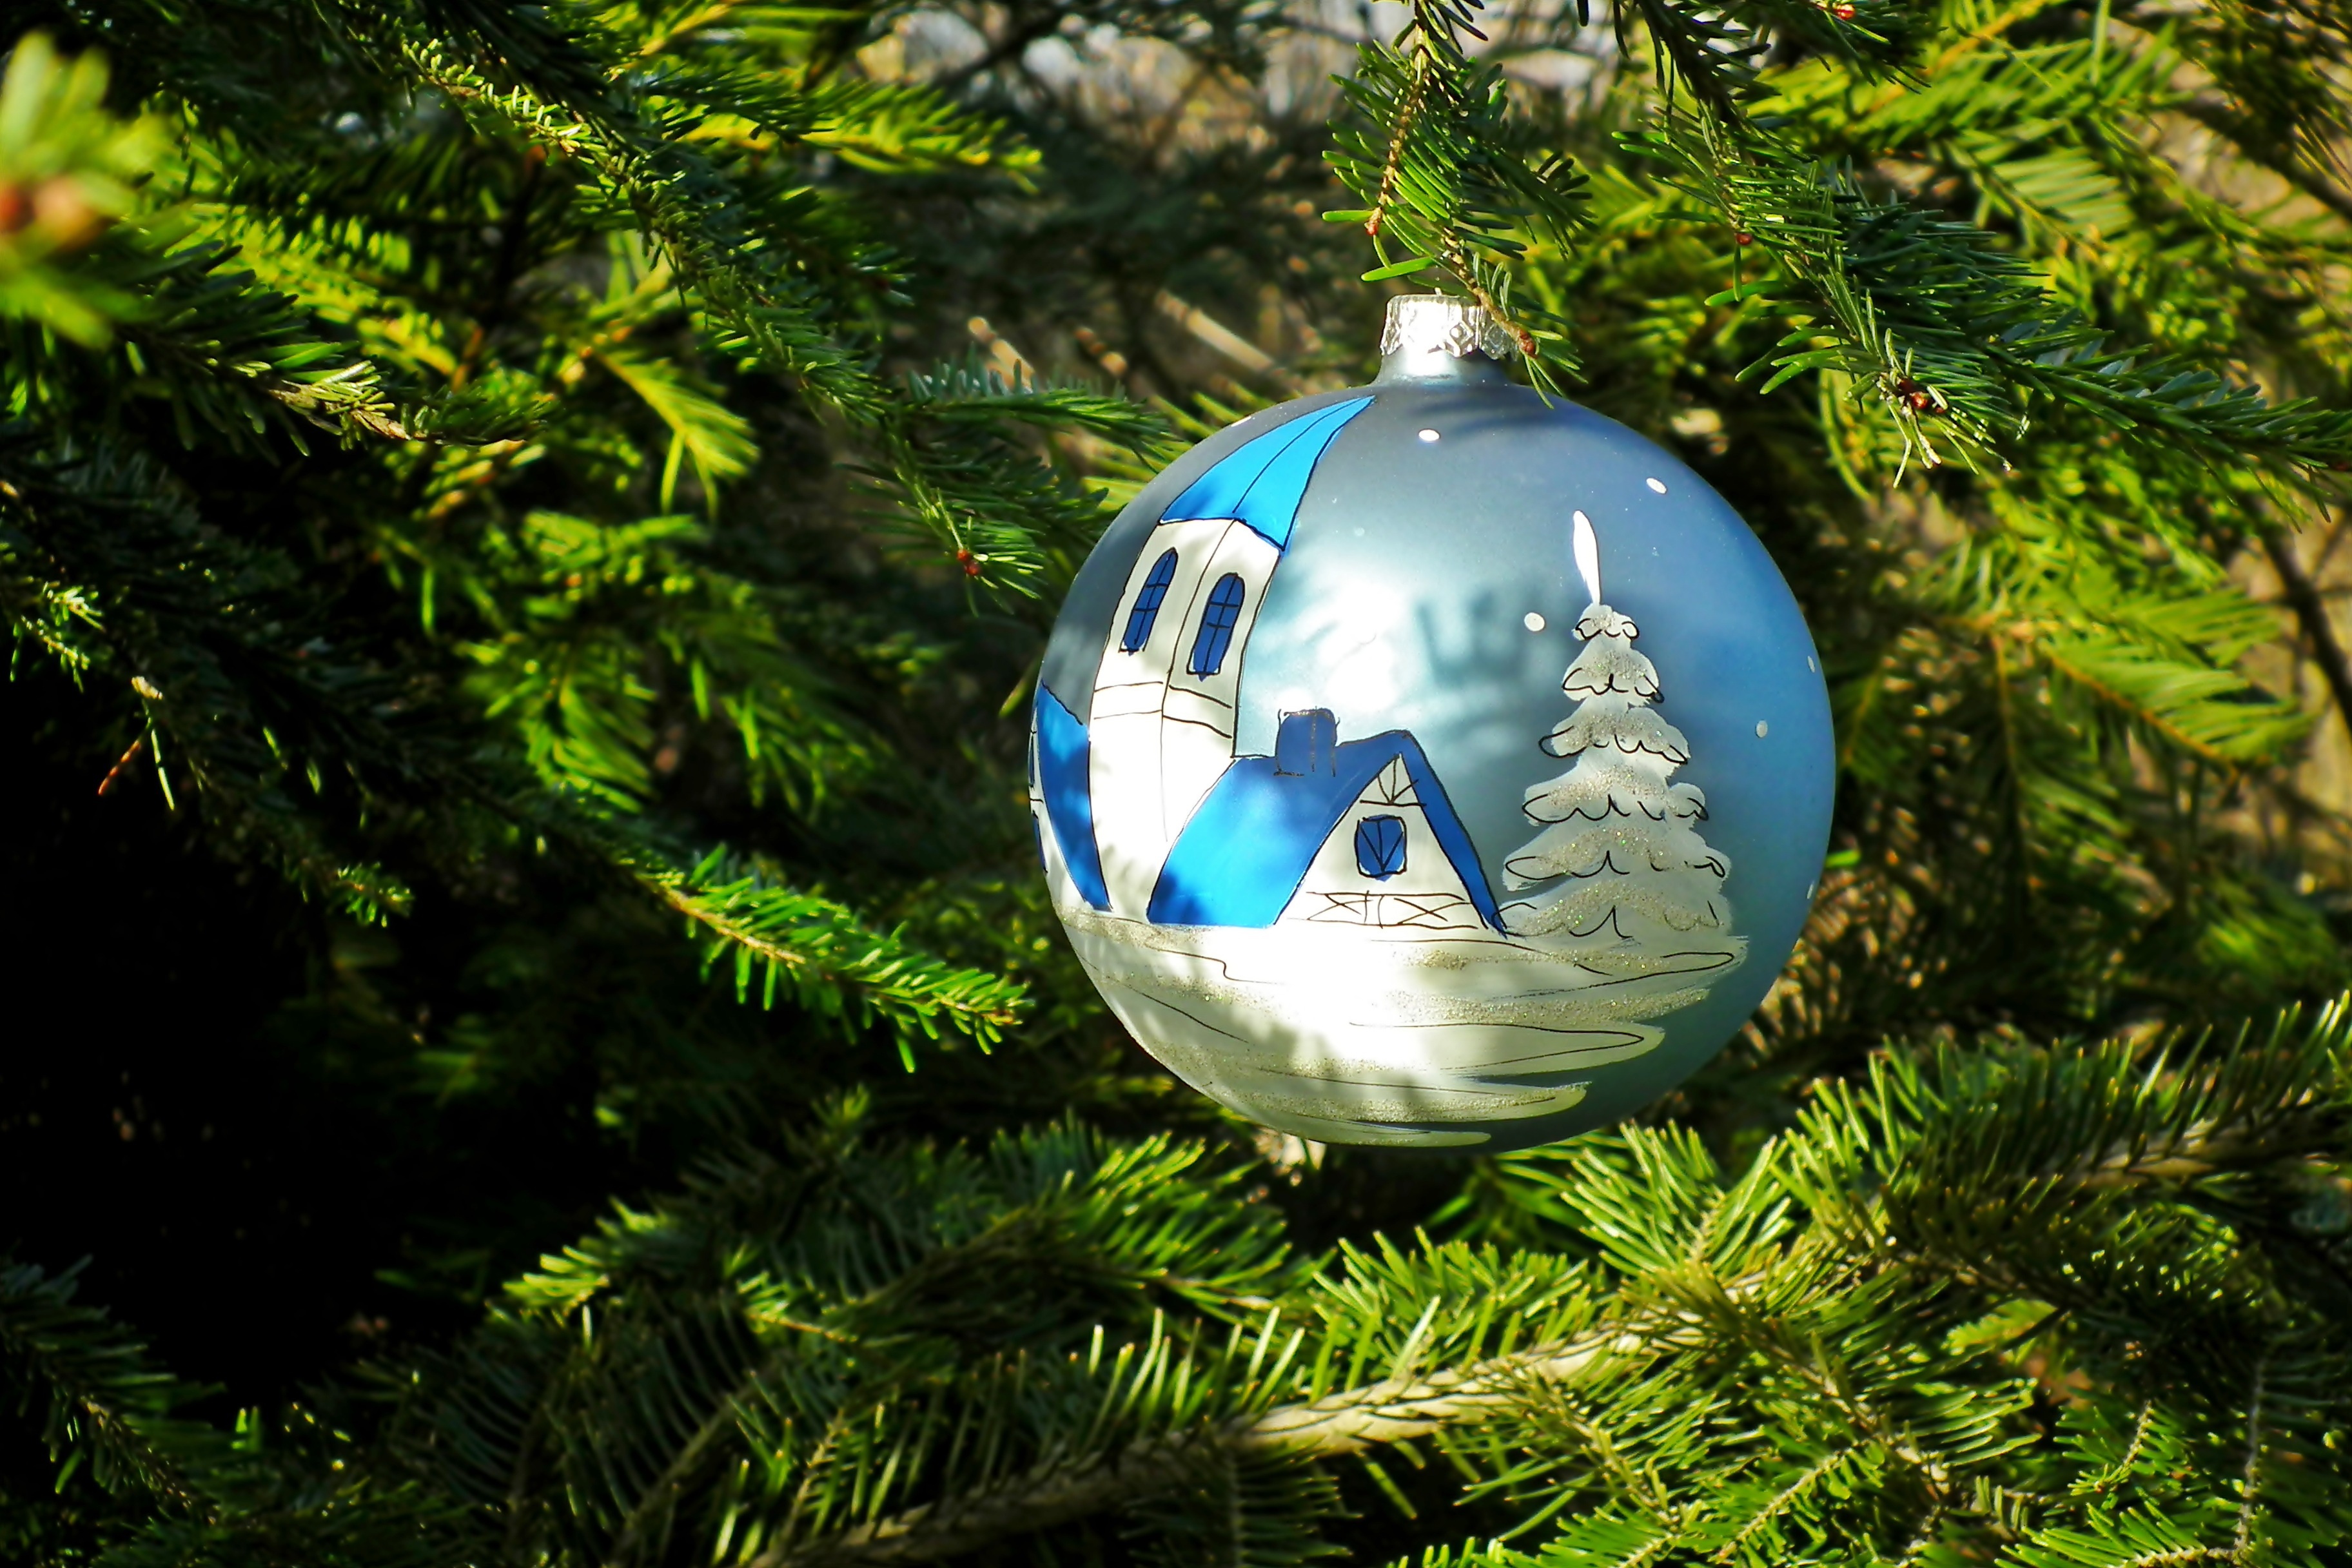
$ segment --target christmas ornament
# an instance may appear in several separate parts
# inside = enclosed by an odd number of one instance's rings
[[[1033,715],[1031,803],[1054,904],[1089,975],[1134,1037],[1186,1082],[1265,1125],[1325,1142],[1524,1146],[1606,1123],[1650,1100],[1719,1049],[1768,990],[1804,921],[1826,843],[1832,784],[1831,719],[1817,658],[1791,593],[1730,507],[1671,455],[1608,419],[1507,383],[1508,339],[1479,310],[1433,295],[1391,300],[1381,373],[1371,386],[1306,397],[1249,417],[1180,458],[1120,513],[1076,578],[1047,648]]]

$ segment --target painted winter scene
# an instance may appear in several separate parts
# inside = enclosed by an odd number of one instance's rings
[[[1280,710],[1272,755],[1238,755],[1244,655],[1259,605],[1285,556],[1308,478],[1333,438],[1371,399],[1335,403],[1238,447],[1166,507],[1129,573],[1088,692],[1039,690],[1033,734],[1032,806],[1052,897],[1083,964],[1121,1021],[1177,1075],[1266,1126],[1320,1142],[1437,1146],[1485,1143],[1487,1125],[1564,1112],[1584,1099],[1593,1069],[1646,1055],[1664,1038],[1656,1020],[1698,1001],[1747,957],[1723,889],[1730,864],[1704,839],[1701,790],[1673,776],[1691,757],[1633,620],[1605,602],[1599,539],[1580,510],[1562,529],[1586,596],[1556,723],[1528,735],[1528,755],[1556,769],[1524,791],[1525,840],[1505,854],[1497,889],[1448,798],[1439,763],[1403,729],[1352,736],[1338,705]]]

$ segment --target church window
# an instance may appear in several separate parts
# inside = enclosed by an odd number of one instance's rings
[[[1239,574],[1228,574],[1220,578],[1211,591],[1188,663],[1190,674],[1205,679],[1220,672],[1239,621],[1245,596],[1245,588]]]
[[[1130,610],[1120,643],[1121,651],[1132,653],[1141,648],[1149,640],[1159,611],[1167,595],[1178,564],[1178,552],[1171,549],[1165,552],[1154,564],[1140,588]]]
[[[1354,841],[1358,870],[1366,877],[1385,879],[1404,871],[1406,863],[1406,835],[1404,820],[1395,816],[1375,816],[1362,819],[1356,827]]]

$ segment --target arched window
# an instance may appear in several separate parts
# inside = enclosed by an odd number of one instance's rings
[[[1177,567],[1179,552],[1171,549],[1164,552],[1154,564],[1140,588],[1129,613],[1120,644],[1122,651],[1132,653],[1141,648],[1149,640],[1159,611],[1165,598]]]
[[[1229,573],[1219,579],[1211,591],[1188,663],[1189,671],[1197,678],[1218,674],[1229,649],[1245,597],[1245,588],[1239,575]]]
[[[1385,879],[1406,869],[1406,830],[1402,819],[1392,815],[1366,817],[1358,824],[1353,840],[1359,871],[1366,877]]]

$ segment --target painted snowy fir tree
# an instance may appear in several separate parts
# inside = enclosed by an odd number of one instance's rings
[[[1522,809],[1542,829],[1505,861],[1508,888],[1541,890],[1504,909],[1507,921],[1516,934],[1591,942],[1613,973],[1718,968],[1743,956],[1744,944],[1729,935],[1730,909],[1722,890],[1729,862],[1700,836],[1695,825],[1706,817],[1705,797],[1696,785],[1670,778],[1691,756],[1685,735],[1651,708],[1663,695],[1654,664],[1634,647],[1639,626],[1602,600],[1596,535],[1586,514],[1574,513],[1574,552],[1591,601],[1574,628],[1583,646],[1563,677],[1562,690],[1579,705],[1538,743],[1547,754],[1574,761],[1567,772],[1528,788]]]

